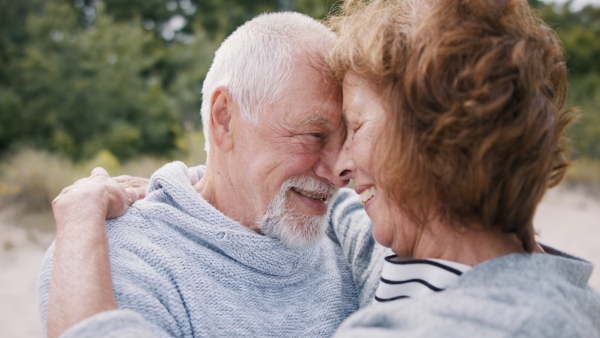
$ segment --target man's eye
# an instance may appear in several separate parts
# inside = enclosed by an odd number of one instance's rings
[[[310,135],[315,137],[318,138],[322,138],[324,135],[324,133],[310,133]]]

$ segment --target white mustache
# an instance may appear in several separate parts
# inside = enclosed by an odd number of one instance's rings
[[[312,216],[300,213],[287,207],[286,205],[288,201],[286,197],[288,191],[293,188],[297,190],[305,191],[318,196],[324,196],[326,200],[332,200],[339,189],[331,185],[310,177],[290,177],[283,182],[279,192],[274,198],[268,206],[265,214],[257,219],[256,223],[264,235],[280,240],[283,244],[289,248],[298,249],[305,248],[315,244],[324,234],[327,226],[328,214],[320,216]]]
[[[287,191],[292,188],[305,191],[317,195],[326,195],[328,200],[337,193],[339,189],[334,186],[310,177],[298,177],[294,176],[289,178],[283,182],[281,191]]]

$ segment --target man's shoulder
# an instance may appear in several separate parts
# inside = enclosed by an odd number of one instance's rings
[[[202,217],[203,210],[198,208],[191,213],[168,203],[164,203],[159,200],[148,199],[135,202],[126,213],[120,217],[107,221],[107,232],[112,261],[121,263],[128,262],[133,256],[146,261],[161,265],[167,263],[190,259],[190,255],[201,257],[211,255],[218,243],[218,236],[226,227],[221,219],[214,217],[207,211],[208,217]]]
[[[149,226],[152,221],[145,216],[135,205],[141,202],[138,201],[127,210],[122,216],[112,219],[106,221],[107,231],[109,238],[113,236],[124,236],[133,232],[140,234],[148,233],[153,231],[155,227]]]
[[[169,200],[165,201],[166,197],[160,197],[152,196],[136,202],[121,216],[107,221],[107,232],[109,236],[124,236],[130,234],[151,236],[177,230],[172,228],[180,228],[184,230],[187,228],[196,228],[210,219],[210,211],[203,211],[200,207],[196,207],[193,214],[190,211],[181,209],[176,202]]]
[[[142,206],[148,202],[142,201],[138,201],[128,209],[126,213],[120,217],[113,219],[107,221],[107,236],[109,240],[109,246],[111,250],[111,254],[118,251],[130,251],[143,258],[144,256],[139,253],[152,252],[156,253],[173,250],[178,250],[178,243],[182,241],[184,235],[175,228],[173,221],[168,221],[168,216],[163,215],[162,219],[155,215],[167,212],[162,206],[158,205],[152,206],[154,212],[148,213]]]

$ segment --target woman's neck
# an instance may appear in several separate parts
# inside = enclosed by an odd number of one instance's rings
[[[465,227],[454,227],[449,224],[438,221],[434,221],[427,225],[420,233],[415,236],[416,240],[411,251],[411,256],[416,259],[422,259],[433,258],[446,260],[473,266],[491,259],[514,253],[526,253],[521,242],[515,234],[504,233],[500,230],[495,228],[490,230],[471,230],[483,227],[472,227],[472,229]],[[406,252],[401,250],[397,251],[392,247],[393,252]]]

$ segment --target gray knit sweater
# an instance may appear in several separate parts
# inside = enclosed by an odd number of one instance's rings
[[[600,295],[589,287],[588,280],[592,271],[592,264],[549,248],[544,248],[552,254],[513,254],[490,260],[475,266],[444,291],[413,299],[402,299],[383,304],[375,304],[359,311],[345,321],[336,333],[338,337],[501,337],[566,337],[595,338],[600,337]]]
[[[335,334],[342,337],[598,337],[600,330],[600,296],[586,285],[593,267],[590,263],[548,248],[552,254],[513,254],[488,261],[476,266],[460,278],[458,282],[442,292],[414,299],[404,299],[385,304],[370,305],[377,284],[383,258],[389,251],[376,244],[371,235],[370,222],[355,193],[343,188],[333,204],[329,233],[324,242],[341,243],[342,251],[335,244],[334,268],[340,271],[346,271],[339,259],[352,268],[350,274],[358,293],[359,304],[364,308],[346,320]],[[238,320],[218,308],[225,305],[229,311],[239,311],[236,306],[245,306],[256,291],[253,287],[245,289],[251,294],[217,303],[214,307],[205,306],[202,314],[194,317],[183,315],[184,320],[180,322],[164,308],[153,315],[144,303],[155,302],[158,294],[160,306],[171,308],[190,307],[195,313],[198,301],[209,302],[211,297],[192,299],[183,295],[165,299],[159,287],[163,286],[170,289],[175,281],[163,280],[153,287],[151,292],[137,292],[134,287],[132,295],[116,295],[137,306],[125,306],[119,301],[121,308],[131,308],[144,316],[129,310],[117,310],[102,313],[81,322],[66,332],[64,337],[143,337],[151,335],[150,325],[155,333],[164,335],[163,324],[168,330],[167,334],[178,336],[189,335],[189,328],[207,325],[205,317],[213,324],[225,325],[228,329],[198,330],[191,332],[194,336],[270,336],[310,335],[327,336],[326,328],[322,332],[308,331],[314,323],[313,316],[308,320],[302,320],[313,313],[323,316],[335,310],[322,303],[314,303],[312,292],[303,288],[281,295],[281,299],[260,319],[263,326],[280,327],[279,305],[294,303],[302,308],[294,327],[287,330],[260,329],[245,320]],[[149,242],[140,242],[136,252],[153,252],[160,240],[170,242],[172,237],[161,236],[172,232],[162,228]],[[44,319],[50,264],[47,257],[42,273],[40,308]],[[139,278],[134,262],[118,264],[129,268],[128,278],[145,286],[145,273]],[[206,276],[197,274],[191,283],[203,284]],[[138,214],[145,210],[144,203],[140,202],[134,204]],[[154,191],[164,190],[154,177],[152,183]],[[243,247],[231,248],[231,254],[246,252]],[[330,325],[330,331],[338,324],[331,320],[323,326]],[[194,274],[196,269],[189,268],[182,275]],[[153,322],[160,315],[166,316],[168,320]],[[114,266],[116,254],[113,247],[111,259]],[[339,273],[347,278],[339,283],[348,282],[348,274]],[[197,264],[203,260],[199,257],[191,263]],[[186,180],[181,166],[181,181]],[[109,226],[109,234],[114,231],[112,222]],[[333,296],[340,297],[340,293],[333,290]],[[123,259],[140,259],[131,255]],[[153,191],[148,200],[155,199]],[[242,311],[242,319],[249,313]],[[264,299],[257,299],[261,304],[265,304]],[[215,285],[215,290],[223,289]],[[281,278],[274,275],[268,278]],[[225,316],[227,321],[218,317]]]
[[[158,336],[194,337],[215,336],[223,337],[244,336],[304,336],[308,337],[329,336],[345,318],[359,308],[358,292],[346,259],[336,239],[331,232],[314,247],[303,250],[289,250],[276,240],[258,234],[226,217],[203,199],[189,182],[186,165],[176,162],[165,165],[152,176],[147,197],[135,203],[124,216],[107,222],[114,290],[120,310],[106,312],[85,320],[67,332],[66,336],[80,337],[123,336],[146,336],[151,331]],[[53,248],[51,246],[44,260],[39,281],[39,306],[44,328]]]

